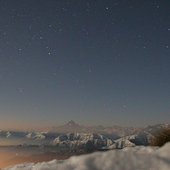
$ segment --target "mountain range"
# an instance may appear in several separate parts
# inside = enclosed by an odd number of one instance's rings
[[[116,126],[109,127],[99,126],[81,126],[77,124],[73,121],[71,121],[66,124],[61,126],[55,127],[51,127],[44,129],[41,131],[36,131],[32,132],[28,131],[24,132],[4,131],[0,131],[0,140],[7,139],[11,141],[11,145],[15,145],[13,141],[17,140],[20,142],[20,146],[26,147],[31,145],[41,147],[54,147],[60,149],[77,149],[81,148],[110,149],[120,149],[126,147],[132,147],[142,145],[147,146],[154,139],[157,132],[161,130],[170,128],[170,124],[159,124],[151,126],[147,126],[143,128],[124,127]]]

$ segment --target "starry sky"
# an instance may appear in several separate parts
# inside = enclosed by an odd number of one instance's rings
[[[81,125],[99,125],[110,126],[114,125],[127,126],[143,126],[161,123],[170,123],[170,54],[170,1],[166,0],[144,0],[140,1],[128,0],[36,0],[1,0],[0,11],[0,124],[0,128],[18,128],[41,127],[53,125],[60,125],[72,120]]]

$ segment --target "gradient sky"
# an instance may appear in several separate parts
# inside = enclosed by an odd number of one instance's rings
[[[143,126],[161,123],[169,123],[170,117],[170,0],[144,0],[140,1],[128,0],[35,0],[1,0],[0,11],[0,128],[22,128],[65,124],[69,121],[72,120],[81,125],[100,125]]]

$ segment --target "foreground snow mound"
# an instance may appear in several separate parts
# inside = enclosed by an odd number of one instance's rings
[[[167,143],[166,145],[161,148],[153,147],[148,147],[140,146],[131,148],[127,148],[120,150],[112,150],[104,152],[96,152],[91,154],[79,156],[74,156],[67,160],[63,161],[54,160],[49,162],[45,162],[36,164],[32,163],[27,163],[19,165],[17,165],[5,168],[2,170],[152,170],[170,170],[170,143]]]

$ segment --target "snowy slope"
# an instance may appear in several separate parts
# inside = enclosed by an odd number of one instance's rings
[[[167,143],[166,145],[161,148],[140,146],[131,148],[127,148],[120,150],[113,150],[105,152],[97,152],[90,154],[79,156],[74,156],[64,161],[54,160],[49,162],[45,162],[36,164],[32,163],[27,163],[19,165],[17,165],[5,168],[2,170],[152,170],[169,170],[170,168],[170,143]]]
[[[59,136],[50,143],[50,145],[55,146],[62,148],[67,148],[71,149],[80,148],[101,148],[105,146],[109,146],[113,143],[112,140],[111,140],[104,136],[99,134],[85,133],[69,133],[67,134],[63,134]]]
[[[143,146],[147,146],[151,140],[152,138],[153,140],[154,136],[150,134],[140,133],[141,134],[136,134],[123,137],[116,140],[113,140],[113,144],[108,146],[103,147],[103,149],[121,149],[127,147],[131,147],[143,145]]]

